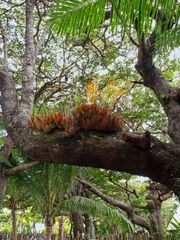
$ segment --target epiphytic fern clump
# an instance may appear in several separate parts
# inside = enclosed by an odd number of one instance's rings
[[[65,116],[64,116],[59,112],[55,112],[57,113],[45,115],[44,117],[37,115],[34,116],[29,119],[28,124],[29,127],[35,129],[41,130],[47,133],[50,132],[56,128],[62,129],[66,128],[64,126]]]
[[[75,123],[79,128],[80,129],[84,130],[88,130],[104,132],[121,132],[122,130],[123,122],[123,118],[115,113],[114,113],[107,108],[101,108],[99,107],[95,104],[82,104],[73,111],[73,118]]]
[[[111,111],[107,108],[101,108],[94,104],[82,104],[76,108],[72,113],[72,116],[67,116],[63,115],[59,112],[52,114],[46,115],[43,117],[36,115],[29,120],[28,125],[31,128],[41,130],[48,133],[57,128],[65,130],[65,136],[72,136],[76,134],[80,130],[90,131],[109,132],[121,132],[123,127],[123,120],[122,116],[116,114]]]

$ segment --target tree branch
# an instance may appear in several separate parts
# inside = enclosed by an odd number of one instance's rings
[[[1,34],[3,42],[3,47],[4,57],[3,61],[4,59],[4,65],[8,66],[8,42],[7,38],[6,31],[2,23],[2,21],[0,21],[0,26]]]
[[[17,105],[16,90],[13,81],[11,73],[8,71],[7,67],[3,66],[0,66],[0,83],[1,97],[2,101],[1,102],[3,115],[4,121],[7,131],[11,128],[12,128],[13,122],[13,118],[15,117],[15,113],[17,109]]]
[[[8,169],[5,170],[5,174],[6,176],[10,176],[22,171],[32,168],[32,167],[37,165],[42,163],[40,162],[37,161],[33,162],[20,165],[16,167]]]
[[[27,0],[26,3],[26,21],[25,40],[25,56],[23,70],[23,79],[22,83],[21,100],[21,109],[27,117],[31,114],[33,102],[34,100],[34,79],[33,74],[35,62],[35,49],[33,35],[34,18],[33,17],[34,4],[31,0]]]
[[[154,48],[157,35],[155,29],[146,41],[143,37],[139,45],[138,52],[138,59],[137,63],[135,67],[136,69],[142,77],[144,86],[145,86],[153,90],[154,93],[160,102],[168,118],[168,131],[170,136],[175,143],[180,144],[180,102],[179,98],[173,97],[178,95],[179,89],[173,89],[166,80],[161,71],[154,65],[153,60]],[[162,34],[164,31],[164,27],[166,24],[166,19],[163,15],[163,20],[161,32]],[[170,25],[169,28],[173,27],[173,24]]]
[[[140,226],[147,229],[149,232],[150,228],[149,223],[143,218],[135,214],[135,213],[131,205],[126,204],[121,201],[114,199],[106,195],[101,192],[91,184],[83,179],[79,179],[78,177],[78,179],[82,185],[88,189],[92,192],[97,196],[99,197],[106,202],[112,205],[113,206],[117,207],[122,210],[126,212],[128,217],[131,222]]]

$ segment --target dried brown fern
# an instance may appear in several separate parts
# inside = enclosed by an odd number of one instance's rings
[[[60,112],[55,113],[51,115],[46,115],[43,117],[36,115],[31,118],[28,123],[28,127],[35,129],[42,130],[47,133],[52,131],[53,129],[57,128],[61,129],[65,129],[65,136],[72,136],[76,134],[80,130],[91,131],[108,132],[106,133],[115,132],[122,132],[123,126],[123,118],[115,113],[111,112],[108,108],[101,108],[94,104],[83,104],[75,108],[70,117],[62,115]]]

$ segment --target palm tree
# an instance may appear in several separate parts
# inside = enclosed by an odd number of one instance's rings
[[[18,229],[17,222],[17,211],[22,210],[28,206],[29,206],[29,202],[26,200],[29,199],[29,195],[27,190],[22,180],[23,180],[21,176],[17,174],[18,175],[9,178],[8,181],[7,188],[4,201],[4,207],[5,207],[9,208],[11,212],[12,230],[12,240],[16,240],[17,238],[17,233]]]
[[[180,27],[178,23],[180,15],[180,4],[178,0],[155,0],[151,1],[133,0],[83,0],[66,0],[68,1],[57,0],[53,7],[50,15],[51,19],[52,28],[60,34],[60,35],[81,36],[85,34],[87,35],[97,29],[99,29],[104,26],[106,20],[108,20],[107,24],[110,25],[112,31],[116,31],[120,25],[122,35],[126,34],[131,37],[135,29],[136,31],[139,42],[142,38],[142,37],[147,36],[152,32],[152,27],[159,38],[159,44],[172,45],[169,39],[173,39],[173,47],[180,45]]]
[[[45,224],[46,230],[46,239],[49,240],[51,239],[52,232],[55,221],[55,217],[58,216],[59,211],[62,207],[62,203],[66,194],[67,194],[73,180],[77,173],[77,168],[72,166],[59,165],[51,164],[45,164],[42,166],[40,166],[35,169],[27,172],[25,176],[25,180],[27,184],[27,187],[33,198],[35,207],[44,217]]]
[[[114,221],[115,220],[120,224],[124,224],[131,231],[133,230],[133,226],[130,222],[124,215],[122,212],[114,210],[106,205],[101,203],[84,197],[78,196],[70,196],[70,191],[73,187],[73,181],[79,170],[77,167],[62,165],[45,163],[43,166],[39,166],[31,170],[27,171],[24,175],[24,179],[27,185],[30,194],[31,194],[34,201],[35,208],[44,216],[46,231],[46,239],[49,240],[51,239],[52,232],[55,221],[55,217],[68,214],[74,212],[83,213],[87,213],[96,216],[106,217],[110,220]]]

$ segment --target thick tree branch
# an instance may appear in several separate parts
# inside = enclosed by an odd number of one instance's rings
[[[78,135],[73,137],[65,137],[63,132],[57,130],[50,134],[33,134],[28,130],[24,129],[22,135],[22,130],[16,131],[16,142],[24,154],[26,156],[33,161],[50,162],[61,163],[65,164],[108,169],[149,177],[153,180],[168,186],[180,197],[180,189],[178,185],[180,170],[179,154],[174,154],[174,152],[169,151],[166,145],[158,141],[152,140],[152,147],[148,150],[143,150],[136,147],[131,144],[118,139],[118,135],[116,136],[107,135],[107,136],[98,135],[98,133],[92,133],[82,132]]]
[[[25,56],[23,70],[23,74],[21,102],[21,111],[25,111],[24,112],[28,117],[31,113],[32,107],[34,99],[34,78],[33,74],[35,62],[35,49],[33,35],[33,31],[34,21],[33,14],[34,6],[33,1],[29,0],[27,0],[26,3],[26,21],[25,40]]]
[[[168,118],[168,131],[170,136],[175,143],[180,144],[180,103],[179,93],[180,89],[173,89],[169,84],[165,78],[160,70],[153,64],[154,47],[157,36],[155,29],[150,36],[146,41],[142,37],[138,50],[138,60],[136,66],[135,66],[137,70],[142,77],[144,82],[144,86],[145,86],[153,90],[154,93],[160,102]],[[163,16],[164,21],[162,25],[162,32],[163,34],[165,23],[165,16]]]
[[[91,184],[83,179],[78,179],[82,185],[88,189],[92,192],[97,196],[101,198],[101,199],[110,204],[113,206],[117,207],[122,210],[126,212],[128,217],[131,222],[140,226],[147,229],[149,232],[150,228],[149,223],[143,218],[137,215],[136,214],[131,206],[123,202],[112,198],[106,195],[101,192]]]
[[[3,61],[4,59],[4,65],[8,66],[8,42],[5,28],[4,27],[2,21],[0,21],[0,29],[3,42],[3,50],[4,56]]]
[[[13,118],[14,118],[17,107],[16,89],[15,88],[11,74],[5,66],[0,66],[0,86],[2,102],[2,109],[5,126],[6,126],[7,130],[12,127],[13,123]]]

